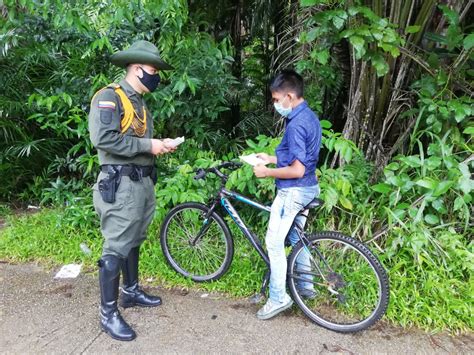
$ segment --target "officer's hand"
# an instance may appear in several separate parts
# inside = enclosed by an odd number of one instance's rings
[[[151,139],[152,147],[152,151],[151,149],[152,154],[156,155],[160,155],[166,153],[170,151],[171,150],[167,147],[166,146],[163,141],[156,139]]]
[[[174,140],[170,138],[166,138],[162,140],[165,145],[169,150],[169,152],[173,152],[176,151],[177,148],[178,147],[173,145]]]

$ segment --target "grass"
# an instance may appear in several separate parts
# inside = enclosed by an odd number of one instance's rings
[[[391,285],[391,301],[385,319],[404,327],[417,326],[429,331],[447,330],[453,333],[459,333],[474,330],[473,317],[473,306],[474,284],[472,276],[472,242],[465,250],[459,242],[455,252],[468,259],[455,260],[452,256],[450,263],[445,264],[427,249],[422,254],[414,255],[406,248],[401,248],[391,255],[384,253],[379,255],[389,274]],[[0,229],[0,259],[17,262],[37,261],[49,267],[57,266],[68,263],[82,263],[85,270],[91,272],[97,272],[96,261],[100,258],[102,238],[96,224],[90,223],[80,225],[72,224],[65,216],[65,211],[58,209],[46,209],[37,213],[19,216],[5,212],[3,216],[8,226]],[[140,265],[141,280],[153,279],[149,283],[166,287],[178,287],[198,289],[210,292],[216,291],[234,297],[247,297],[258,291],[265,268],[258,255],[233,224],[228,223],[234,236],[235,246],[234,258],[228,273],[219,280],[211,283],[195,283],[177,274],[166,263],[159,244],[159,229],[161,221],[156,218],[150,227],[148,240],[142,245],[142,257]],[[84,254],[79,247],[80,243],[85,243],[92,251],[91,255]]]
[[[0,218],[8,216],[10,213],[11,215],[11,211],[8,205],[0,204]]]
[[[95,226],[70,227],[61,217],[64,212],[57,209],[53,209],[19,217],[11,215],[6,216],[8,227],[0,230],[0,258],[10,261],[17,262],[39,261],[49,267],[70,263],[82,263],[86,270],[96,271],[96,264],[101,255],[102,239],[100,232]],[[258,290],[264,270],[264,264],[239,232],[234,229],[235,241],[235,250],[233,262],[227,274],[216,282],[197,284],[190,280],[182,277],[169,267],[162,253],[159,241],[159,233],[160,221],[154,221],[150,227],[148,239],[142,246],[141,251],[140,271],[142,280],[153,278],[152,284],[159,284],[166,287],[178,286],[219,292],[238,297],[247,296]],[[84,254],[80,248],[80,243],[85,243],[91,251],[91,255]]]
[[[420,264],[414,263],[412,256],[402,254],[390,263],[389,275],[391,282],[391,306],[386,314],[388,318],[403,326],[417,326],[432,331],[448,330],[454,333],[462,332],[474,329],[474,286],[472,273],[454,274],[437,260],[433,263],[425,262]],[[466,264],[471,261],[465,260]]]

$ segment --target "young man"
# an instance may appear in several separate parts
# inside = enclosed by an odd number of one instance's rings
[[[123,307],[141,306],[146,307],[155,307],[162,303],[161,298],[146,294],[138,285],[139,248],[146,238],[147,229],[153,218],[155,210],[155,200],[154,185],[156,177],[155,156],[173,151],[166,140],[153,139],[153,119],[141,95],[155,90],[160,82],[159,70],[173,69],[161,59],[158,50],[152,43],[145,41],[137,41],[128,49],[115,53],[111,58],[111,63],[127,70],[125,78],[117,84],[111,84],[97,93],[92,100],[89,118],[89,128],[91,140],[97,150],[101,168],[97,182],[93,188],[93,200],[95,209],[100,218],[101,230],[104,240],[102,256],[99,262],[99,280],[101,297],[100,314],[101,328],[116,340],[133,340],[137,335],[120,315],[117,305],[119,287],[120,269],[124,280],[120,302]]]
[[[277,195],[272,205],[270,219],[265,241],[270,261],[270,289],[268,302],[257,312],[258,319],[268,319],[291,307],[293,302],[286,292],[287,259],[285,254],[284,241],[298,212],[313,200],[319,193],[319,187],[315,173],[321,141],[321,129],[318,117],[309,107],[303,97],[303,80],[301,76],[292,70],[282,70],[272,81],[270,87],[275,109],[280,114],[286,118],[286,126],[283,138],[276,150],[276,157],[263,153],[257,155],[266,162],[253,168],[257,178],[271,177],[276,179]],[[314,297],[313,283],[299,281],[297,286],[301,297]],[[309,257],[305,252],[297,261],[302,269],[309,267]],[[290,241],[293,245],[298,242],[298,237],[294,231],[289,234]],[[297,222],[302,225],[306,222],[304,217]],[[268,168],[267,164],[276,164],[276,168]]]

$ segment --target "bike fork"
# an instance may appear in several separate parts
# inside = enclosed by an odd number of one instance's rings
[[[190,241],[190,245],[194,247],[200,240],[210,227],[212,221],[211,217],[214,212],[215,209],[217,204],[217,200],[212,203],[212,205],[204,217],[204,222],[197,235]]]

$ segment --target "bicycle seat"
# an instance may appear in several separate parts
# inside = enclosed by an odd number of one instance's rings
[[[304,207],[305,211],[307,209],[311,209],[318,208],[324,205],[324,201],[318,198],[314,198],[309,204]]]

